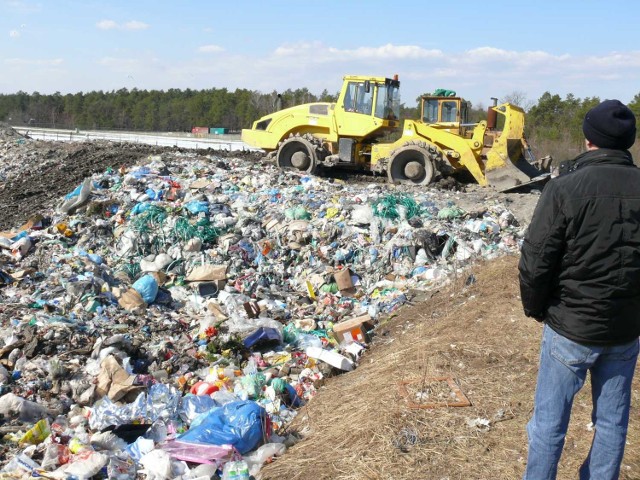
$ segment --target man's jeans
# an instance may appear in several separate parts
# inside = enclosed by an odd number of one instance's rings
[[[525,480],[555,479],[569,421],[574,396],[581,388],[585,382],[587,371],[591,372],[593,410],[592,419],[595,429],[592,445],[588,456],[580,469],[580,479],[617,480],[624,451],[629,417],[631,384],[638,355],[639,345],[637,340],[624,345],[607,347],[581,345],[560,335],[545,324],[543,334],[533,416],[527,426],[529,448]]]

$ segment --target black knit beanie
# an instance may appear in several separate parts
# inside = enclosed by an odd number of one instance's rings
[[[619,150],[627,150],[634,144],[636,136],[636,118],[632,111],[626,106],[618,100],[606,100],[587,112],[583,122],[583,131],[585,138],[595,145],[601,148],[607,148]]]

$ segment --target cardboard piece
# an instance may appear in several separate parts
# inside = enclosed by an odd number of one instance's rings
[[[119,363],[113,355],[109,355],[101,362],[101,371],[97,379],[96,394],[101,397],[106,395],[114,402],[120,400],[129,393],[145,389],[141,386],[132,385],[137,377],[134,375],[129,375]]]
[[[339,343],[345,343],[349,344],[355,341],[362,343],[366,343],[370,340],[366,331],[372,321],[371,317],[367,314],[362,316],[357,317],[338,323],[334,324],[333,328],[334,336]]]
[[[221,265],[206,264],[195,267],[184,280],[188,282],[199,281],[209,281],[226,280],[226,275],[227,265]]]
[[[344,290],[349,290],[354,287],[351,278],[351,273],[349,269],[344,269],[340,270],[334,271],[333,275],[336,282],[339,290],[343,291]]]
[[[205,178],[200,178],[192,182],[189,186],[189,188],[195,190],[208,187],[212,182],[209,179]]]
[[[207,308],[209,312],[213,314],[216,318],[218,320],[223,321],[221,320],[225,320],[228,318],[219,305],[214,301],[209,301],[207,304]]]
[[[118,300],[119,305],[126,310],[131,311],[142,308],[146,307],[146,303],[138,291],[132,288],[131,288],[122,294]]]

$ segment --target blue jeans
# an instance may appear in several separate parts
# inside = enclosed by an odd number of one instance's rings
[[[592,417],[595,431],[590,452],[581,467],[579,478],[605,480],[618,478],[625,445],[629,416],[631,385],[639,350],[638,340],[620,346],[585,346],[567,339],[545,325],[543,334],[533,416],[527,426],[529,445],[527,464],[524,480],[555,479],[569,421],[574,396],[584,385],[587,371],[591,371],[592,397],[593,404]]]

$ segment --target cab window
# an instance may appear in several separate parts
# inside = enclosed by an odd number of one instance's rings
[[[458,109],[457,102],[453,101],[443,101],[442,104],[442,122],[458,122]]]
[[[347,88],[344,99],[344,107],[345,111],[351,112],[355,111],[355,104],[357,84],[355,83],[348,83]]]
[[[371,115],[372,111],[373,97],[373,88],[369,88],[369,92],[367,92],[363,83],[358,85],[356,101],[356,112]]]
[[[397,86],[385,85],[380,84],[377,88],[376,104],[375,109],[375,115],[377,118],[394,120],[399,118],[400,104],[399,88]]]
[[[368,92],[366,91],[365,84],[363,83],[350,82],[347,87],[347,90],[345,94],[344,105],[345,111],[354,112],[371,115],[373,106],[373,92],[374,88],[371,87]]]
[[[423,122],[426,123],[438,123],[438,111],[439,103],[437,99],[432,99],[424,101]]]

